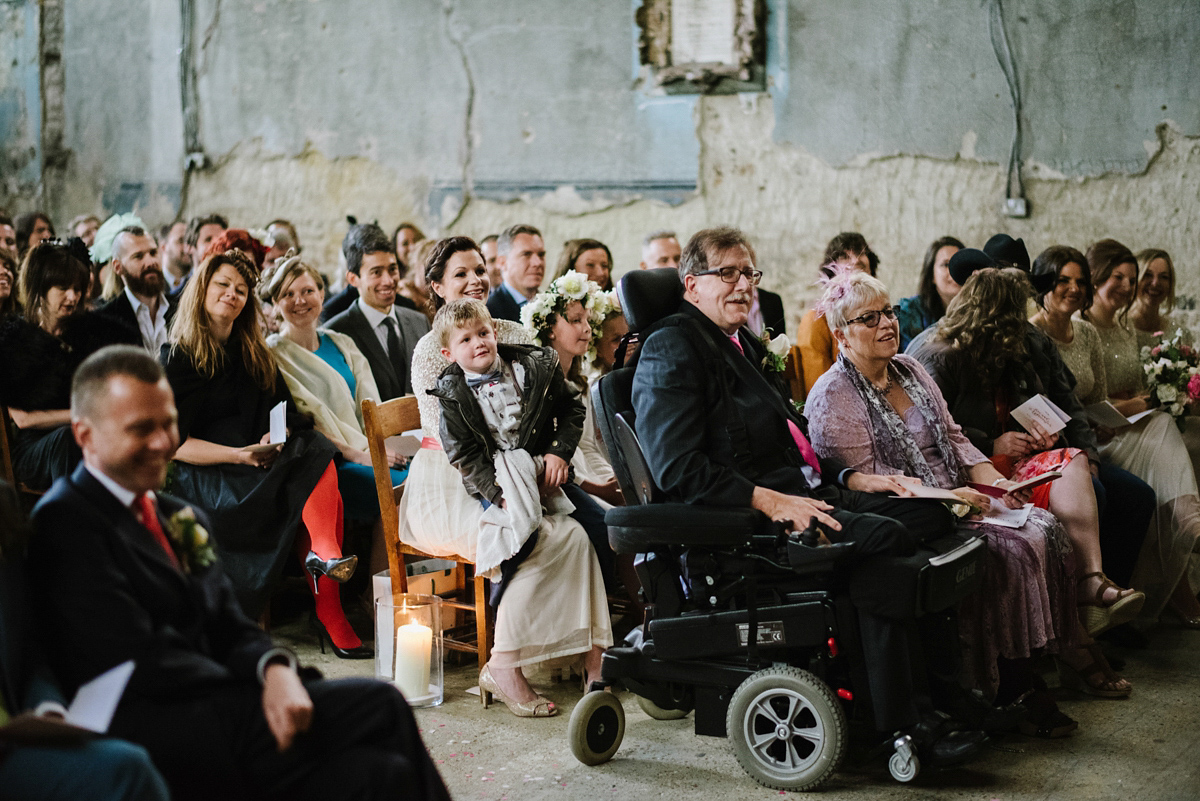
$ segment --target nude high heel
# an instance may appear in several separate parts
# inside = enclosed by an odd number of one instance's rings
[[[491,674],[490,665],[485,665],[480,673],[478,682],[481,692],[490,693],[506,705],[513,714],[519,717],[550,717],[558,714],[558,710],[553,702],[540,695],[533,700],[525,703],[520,703],[507,697],[499,688]]]

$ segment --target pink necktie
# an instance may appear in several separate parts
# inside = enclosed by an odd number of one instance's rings
[[[142,524],[151,534],[157,543],[162,547],[171,563],[178,569],[180,566],[177,558],[167,539],[156,514],[155,505],[150,495],[146,493],[138,497],[133,504],[141,519]]]
[[[796,423],[789,418],[787,424],[792,437],[804,460],[814,471],[817,476],[821,475],[818,458],[807,439]],[[744,356],[744,349],[735,332],[729,338],[734,347]]]

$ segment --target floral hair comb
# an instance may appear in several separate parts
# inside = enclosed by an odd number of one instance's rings
[[[816,283],[824,290],[820,299],[814,307],[817,316],[822,317],[848,292],[849,278],[861,271],[851,262],[834,261],[822,266],[819,271],[819,276]]]

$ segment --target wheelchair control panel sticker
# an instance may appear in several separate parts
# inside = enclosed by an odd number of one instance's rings
[[[783,622],[779,621],[759,622],[757,629],[757,635],[756,640],[758,645],[781,645],[786,644]],[[749,623],[741,623],[737,625],[739,645],[743,647],[748,646],[749,634]]]

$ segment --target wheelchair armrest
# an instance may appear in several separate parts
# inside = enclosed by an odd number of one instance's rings
[[[788,539],[787,548],[789,565],[796,574],[805,575],[829,571],[855,552],[856,548],[853,542],[834,543],[829,545],[813,547],[805,545],[794,536]]]
[[[610,544],[616,553],[639,553],[666,546],[691,546],[729,548],[746,546],[757,536],[774,536],[774,524],[762,513],[754,509],[737,507],[718,507],[676,503],[663,503],[613,508],[606,511],[605,522],[608,527]]]

